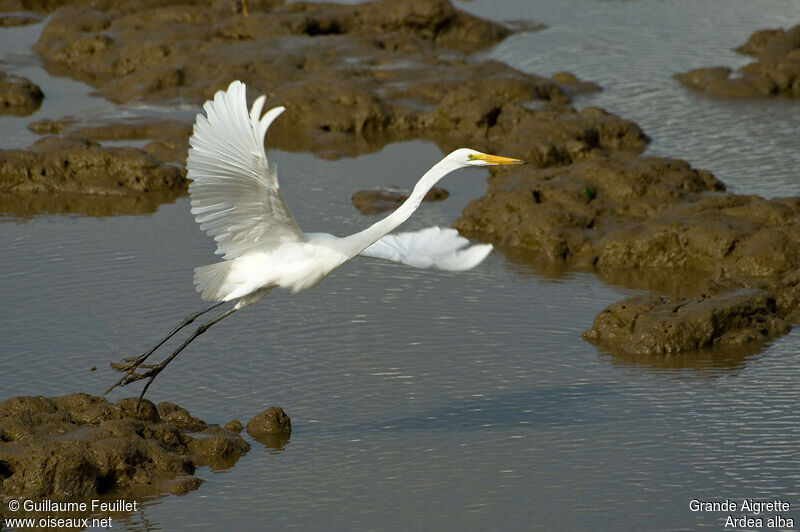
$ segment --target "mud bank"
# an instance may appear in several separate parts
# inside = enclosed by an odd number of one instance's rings
[[[525,167],[491,176],[487,195],[470,203],[454,225],[464,234],[491,241],[500,247],[522,248],[539,261],[567,269],[604,272],[656,269],[700,271],[715,283],[713,290],[703,283],[691,293],[678,296],[633,298],[610,306],[597,317],[586,338],[615,350],[648,354],[687,351],[709,346],[756,344],[788,331],[792,322],[798,322],[800,305],[796,280],[800,275],[800,198],[765,199],[724,193],[724,185],[708,172],[691,168],[689,164],[679,160],[616,154],[551,168]]]
[[[124,195],[149,191],[180,190],[187,185],[182,171],[175,167],[163,164],[140,150],[127,147],[104,147],[94,141],[64,138],[47,137],[38,141],[28,150],[0,150],[0,190],[19,192],[68,192],[98,195]]]
[[[0,150],[0,213],[23,216],[39,212],[64,213],[77,213],[89,215],[136,214],[154,211],[160,203],[172,201],[186,190],[187,184],[184,170],[160,160],[143,150],[130,147],[107,147],[88,139],[67,137],[46,137],[34,143],[28,150]]]
[[[375,214],[395,209],[410,196],[411,190],[395,187],[384,187],[379,189],[357,191],[352,195],[351,200],[352,204],[363,214]],[[428,202],[443,201],[449,196],[449,192],[442,188],[434,187],[423,197],[423,201]]]
[[[268,448],[273,449],[283,449],[290,439],[291,433],[291,420],[281,408],[277,407],[270,407],[254,417],[247,424],[246,429],[248,434]]]
[[[35,48],[52,74],[70,76],[96,87],[98,94],[115,102],[188,103],[198,106],[235,78],[249,83],[251,98],[266,92],[270,103],[288,108],[270,131],[269,146],[292,151],[310,151],[322,157],[334,158],[377,150],[389,142],[423,137],[437,142],[444,152],[467,144],[484,151],[518,153],[544,165],[568,163],[595,151],[620,150],[641,151],[648,140],[636,125],[594,108],[578,112],[569,105],[570,95],[599,88],[566,72],[547,78],[523,73],[495,61],[476,61],[471,53],[497,43],[514,30],[464,13],[445,0],[384,0],[352,6],[331,4],[270,2],[252,5],[248,18],[232,9],[232,3],[175,2],[167,4],[144,0],[129,2],[32,2],[26,8],[52,12]],[[161,163],[183,164],[191,123],[171,120],[156,126],[126,123],[86,124],[74,117],[31,123],[31,131],[84,141],[149,140],[141,150]],[[29,185],[15,179],[3,189],[16,192],[43,186],[44,178],[52,179],[51,189],[68,188],[78,193],[83,188],[79,180],[67,187],[74,174],[54,168]],[[164,168],[154,163],[141,178],[148,181],[163,181]],[[110,176],[112,190],[116,181],[130,182],[126,176]],[[171,180],[176,189],[185,190],[185,182]],[[8,1],[6,10],[18,5]]]
[[[0,17],[0,27],[11,27],[24,26],[41,22],[39,17],[28,14],[2,14]],[[13,10],[19,10],[16,6]],[[5,5],[0,2],[0,6]]]
[[[465,117],[475,123],[466,129],[480,137],[498,114],[494,101],[526,101],[537,98],[564,103],[569,99],[554,81],[518,72],[501,64],[471,61],[469,53],[503,40],[512,30],[461,12],[444,0],[379,1],[356,6],[311,3],[251,2],[248,18],[231,8],[237,3],[222,1],[212,3],[185,1],[170,2],[22,2],[0,1],[1,10],[25,9],[51,13],[35,48],[52,74],[70,76],[96,87],[99,95],[116,102],[183,103],[199,105],[234,79],[242,79],[251,86],[250,98],[267,92],[271,103],[288,107],[270,135],[270,147],[308,151],[330,158],[376,150],[389,141],[421,137],[450,126],[451,112],[439,102],[459,100],[460,114],[451,118],[464,126]],[[131,123],[93,124],[71,116],[30,124],[32,132],[72,139],[57,143],[58,162],[91,156],[105,159],[112,168],[104,185],[94,178],[102,174],[91,170],[91,179],[62,165],[46,163],[45,172],[33,162],[42,152],[39,142],[27,150],[28,156],[16,151],[0,152],[4,165],[0,190],[15,194],[65,192],[126,198],[128,191],[151,194],[169,185],[178,193],[185,193],[186,184],[169,165],[184,163],[191,129],[191,119],[165,120],[152,124]],[[149,141],[139,151],[127,151],[82,143],[132,140]],[[21,205],[41,205],[40,198],[30,197],[12,204],[0,204],[3,213],[20,213]],[[74,212],[75,202],[49,200],[50,212]],[[469,102],[476,93],[481,95],[480,102]],[[138,183],[129,170],[139,172]],[[128,205],[118,212],[130,213]]]
[[[752,34],[746,43],[738,47],[735,51],[755,57],[756,61],[748,64],[738,69],[738,75],[733,76],[730,68],[722,66],[695,69],[674,76],[688,87],[714,97],[733,98],[770,97],[800,98],[800,24],[788,30],[776,29],[759,30]]]
[[[17,497],[74,499],[98,496],[113,490],[134,490],[158,494],[162,491],[178,493],[197,488],[202,480],[194,476],[197,465],[205,465],[217,468],[231,467],[240,455],[249,451],[249,445],[238,435],[194,418],[185,410],[170,403],[162,403],[157,406],[145,400],[136,414],[136,399],[123,399],[115,403],[85,394],[75,394],[61,397],[16,397],[0,402],[0,433],[3,443],[0,453],[2,495],[9,497]]]
[[[21,77],[8,74],[0,70],[0,115],[4,114],[8,114],[20,116],[26,116],[31,114],[39,108],[44,97],[44,95],[39,87],[31,81]]]
[[[497,102],[567,102],[569,98],[556,81],[526,74],[496,62],[474,62],[469,53],[495,44],[511,33],[509,28],[465,14],[444,0],[381,1],[352,6],[310,3],[294,3],[269,9],[251,9],[249,18],[233,12],[225,2],[214,6],[177,2],[165,7],[148,1],[61,8],[53,13],[35,48],[52,74],[72,76],[97,88],[99,94],[117,103],[136,101],[200,104],[237,78],[251,86],[250,98],[266,92],[272,104],[284,105],[287,110],[271,131],[270,146],[293,151],[310,151],[329,158],[375,150],[394,140],[423,137],[455,127],[467,129],[471,138],[482,138],[500,111]]]
[[[171,403],[163,402],[156,405],[144,399],[137,414],[137,399],[129,398],[113,403],[103,398],[82,393],[58,397],[16,397],[0,402],[0,498],[31,499],[78,500],[130,493],[139,497],[169,493],[178,494],[197,488],[203,480],[193,475],[199,465],[221,470],[231,467],[251,446],[235,431],[209,424],[190,415],[188,411]],[[280,431],[286,444],[291,430],[289,418],[281,409],[272,408],[256,416],[250,423],[258,425],[258,421],[279,411],[281,415]]]
[[[778,306],[776,292],[777,286],[773,285],[772,290],[758,289],[740,289],[682,299],[677,299],[661,296],[644,296],[627,299],[610,305],[595,318],[592,328],[584,334],[584,338],[594,343],[610,346],[624,354],[660,355],[676,353],[695,352],[704,348],[749,346],[755,349],[764,342],[789,331],[792,325],[787,319],[793,312]]]

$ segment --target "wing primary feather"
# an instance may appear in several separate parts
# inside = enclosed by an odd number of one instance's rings
[[[266,96],[262,95],[255,100],[251,108],[250,115],[250,121],[252,125],[259,122],[265,101],[266,101]]]
[[[276,106],[260,116],[266,101],[264,95],[256,98],[251,108],[247,108],[245,84],[235,80],[225,91],[219,91],[203,107],[205,114],[197,115],[187,160],[187,171],[190,179],[191,211],[203,230],[217,242],[217,253],[223,255],[225,259],[233,259],[255,249],[267,250],[287,241],[300,241],[304,238],[280,193],[274,165],[270,166],[263,143],[268,128],[285,108]]]

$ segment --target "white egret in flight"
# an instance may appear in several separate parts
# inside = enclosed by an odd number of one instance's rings
[[[392,213],[360,232],[344,237],[323,233],[302,233],[280,195],[275,166],[268,163],[263,141],[270,125],[284,110],[283,106],[272,108],[261,117],[265,96],[257,98],[248,114],[244,83],[234,80],[226,91],[218,91],[212,100],[204,104],[205,116],[197,114],[187,160],[187,174],[190,181],[191,211],[201,228],[218,243],[216,253],[223,256],[223,261],[195,268],[194,285],[204,300],[214,302],[211,306],[188,316],[152,349],[138,357],[127,358],[111,367],[126,374],[106,391],[147,378],[139,402],[157,375],[198,336],[227,316],[262,299],[275,286],[298,292],[314,287],[340,265],[358,255],[389,260],[420,268],[433,267],[446,270],[465,270],[475,267],[490,253],[492,246],[487,244],[468,246],[469,242],[453,229],[433,227],[410,233],[388,234],[412,215],[428,191],[447,174],[457,169],[473,166],[523,164],[520,160],[486,154],[463,148],[450,153],[423,175],[406,201]],[[227,302],[234,302],[233,306],[200,326],[174,351],[160,363],[146,365],[144,361],[172,336],[199,317]]]

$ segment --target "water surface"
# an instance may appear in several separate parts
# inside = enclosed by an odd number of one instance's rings
[[[583,530],[722,528],[726,515],[690,513],[690,499],[781,498],[798,508],[800,335],[796,330],[750,356],[705,356],[697,364],[633,363],[600,352],[580,338],[600,309],[636,291],[608,285],[588,274],[543,275],[494,253],[478,269],[463,273],[421,271],[365,259],[346,264],[314,290],[295,296],[281,291],[220,323],[183,353],[150,389],[149,399],[174,401],[208,422],[245,421],[269,405],[281,405],[293,419],[292,441],[280,452],[258,444],[229,471],[198,470],[205,482],[196,492],[152,501],[119,525],[127,530],[217,528],[223,521],[230,529],[436,529]],[[546,31],[516,35],[485,54],[544,76],[563,69],[604,85],[604,93],[578,98],[577,106],[596,105],[638,122],[653,139],[649,153],[683,158],[714,173],[738,192],[778,195],[797,194],[798,147],[796,102],[713,101],[683,89],[670,75],[699,66],[743,64],[731,50],[757,28],[800,22],[800,5],[792,2],[695,2],[484,1],[459,4],[467,10],[499,20],[529,18],[550,25]],[[192,267],[214,261],[212,242],[193,223],[185,197],[149,215],[102,218],[47,216],[0,222],[0,395],[99,393],[116,379],[107,362],[142,352],[186,314],[203,306],[191,285]],[[306,154],[275,152],[285,197],[304,231],[354,232],[378,218],[360,215],[348,202],[354,190],[389,185],[408,186],[442,155],[432,143],[418,141],[391,145],[381,151],[353,159],[325,161]],[[48,98],[34,118],[0,118],[2,147],[23,147],[34,137],[23,128],[31,120],[77,112],[106,114],[135,112],[88,96],[90,90],[76,82],[48,77],[31,54],[19,52],[5,69],[22,73],[43,86]],[[403,228],[450,225],[468,201],[485,191],[485,172],[465,169],[442,181],[452,195],[445,203],[425,204]],[[20,42],[25,30],[0,30],[0,42]],[[52,103],[48,87],[68,87],[66,101]],[[137,392],[112,392],[112,400]]]

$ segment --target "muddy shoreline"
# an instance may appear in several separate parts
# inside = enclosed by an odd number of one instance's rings
[[[233,420],[224,427],[207,423],[192,416],[187,410],[168,402],[155,404],[145,399],[137,410],[137,398],[125,398],[113,403],[101,397],[78,393],[59,397],[12,397],[0,403],[0,499],[14,498],[45,499],[78,501],[87,499],[131,495],[142,497],[184,493],[198,488],[203,481],[195,472],[200,465],[220,471],[232,467],[241,456],[250,450],[250,444],[239,435],[243,425]],[[281,408],[272,407],[254,417],[248,424],[248,432],[258,441],[271,448],[279,449],[288,443],[291,432],[291,422]]]
[[[759,30],[750,35],[747,41],[735,49],[739,53],[751,56],[756,60],[741,67],[734,73],[730,67],[720,66],[694,69],[674,76],[689,89],[702,92],[711,97],[724,98],[782,98],[795,99],[800,98],[800,24],[787,30],[776,28]]]
[[[659,269],[701,271],[708,279],[688,293],[627,299],[603,310],[583,337],[613,352],[658,355],[726,345],[750,345],[755,351],[763,342],[787,332],[800,316],[800,197],[766,200],[756,196],[742,196],[724,192],[724,185],[709,173],[691,168],[686,162],[671,159],[616,155],[553,168],[527,168],[492,176],[486,196],[471,202],[454,225],[464,234],[495,243],[501,248],[522,248],[552,266],[611,275],[616,271]]]

